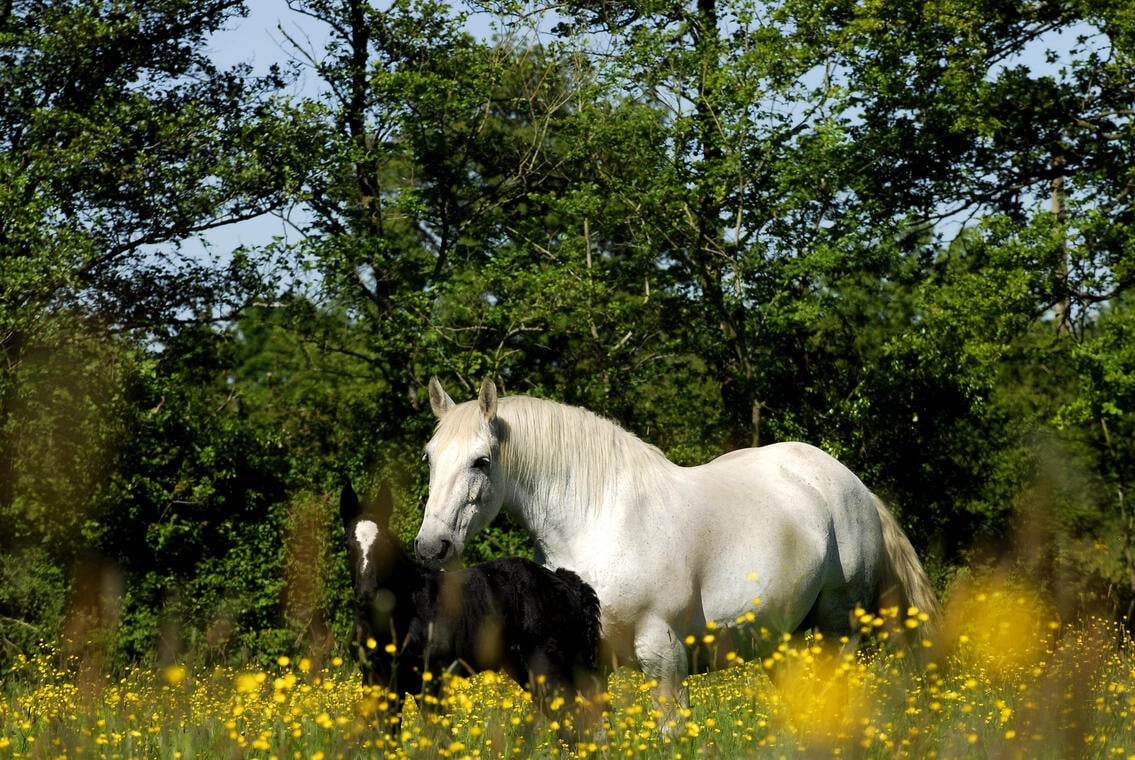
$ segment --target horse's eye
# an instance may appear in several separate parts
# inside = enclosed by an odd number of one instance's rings
[[[484,472],[488,472],[490,465],[490,457],[482,456],[477,458],[473,461],[472,468]]]

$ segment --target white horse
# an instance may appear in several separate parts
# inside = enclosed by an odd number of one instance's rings
[[[430,468],[429,496],[415,548],[420,560],[438,566],[461,555],[470,537],[490,523],[502,507],[512,512],[534,540],[537,560],[550,568],[569,567],[596,590],[602,605],[601,628],[607,654],[637,666],[657,684],[653,694],[661,731],[681,723],[681,709],[689,706],[684,681],[690,670],[684,638],[704,633],[707,623],[779,634],[810,628],[855,640],[857,606],[872,612],[894,604],[935,614],[938,604],[913,547],[882,502],[848,469],[822,450],[796,442],[734,451],[701,466],[683,467],[670,462],[658,449],[587,410],[526,396],[498,397],[495,385],[486,378],[476,400],[456,405],[434,377],[429,384],[431,407],[439,422],[425,452]]]

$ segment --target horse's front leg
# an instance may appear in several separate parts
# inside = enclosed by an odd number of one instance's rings
[[[664,736],[674,736],[681,733],[685,720],[684,711],[688,711],[689,703],[685,680],[689,673],[689,662],[684,644],[670,625],[661,619],[649,619],[638,628],[635,638],[635,654],[646,677],[657,684],[652,688],[652,700],[659,732]]]

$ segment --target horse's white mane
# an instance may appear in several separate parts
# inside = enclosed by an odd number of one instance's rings
[[[660,450],[612,422],[586,409],[539,398],[518,395],[499,398],[497,409],[501,465],[507,477],[522,483],[537,499],[546,503],[560,503],[562,494],[554,493],[554,488],[572,488],[583,510],[597,508],[610,501],[616,487],[630,488],[646,494],[658,488],[661,479],[657,477],[660,468],[676,467]],[[476,401],[456,405],[440,420],[434,439],[443,446],[460,436],[466,436],[484,422]]]

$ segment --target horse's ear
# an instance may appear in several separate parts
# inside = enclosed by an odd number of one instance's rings
[[[373,516],[377,524],[384,530],[388,527],[393,511],[393,499],[391,487],[388,481],[383,481],[377,498],[373,505]]]
[[[495,419],[498,399],[496,386],[489,377],[486,376],[482,384],[479,394],[479,407],[485,419],[490,422]]]
[[[431,408],[436,418],[440,419],[446,413],[455,405],[453,400],[443,389],[440,382],[436,376],[431,376],[429,383],[429,393]]]
[[[340,502],[339,509],[341,518],[344,526],[348,525],[358,515],[359,509],[359,499],[350,482],[346,482],[343,487],[340,496]]]

